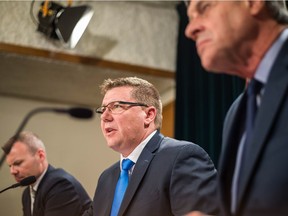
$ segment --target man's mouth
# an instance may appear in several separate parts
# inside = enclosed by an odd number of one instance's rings
[[[111,134],[113,131],[117,131],[115,129],[111,128],[105,128],[105,133],[107,134]]]

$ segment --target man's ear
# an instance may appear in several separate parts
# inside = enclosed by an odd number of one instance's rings
[[[249,6],[251,15],[256,15],[260,14],[260,13],[265,7],[265,0],[247,0],[247,2]]]
[[[45,160],[46,158],[46,154],[44,150],[42,149],[38,149],[37,152],[38,157],[42,160]]]
[[[157,111],[155,107],[151,106],[147,108],[144,109],[146,109],[145,114],[146,112],[146,118],[145,116],[144,124],[145,126],[148,125],[146,126],[150,125],[151,122],[155,122],[154,121],[156,117]]]

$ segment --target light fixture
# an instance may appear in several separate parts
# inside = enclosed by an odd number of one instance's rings
[[[82,35],[87,27],[94,13],[91,7],[86,5],[76,6],[72,7],[70,4],[66,7],[51,1],[45,1],[41,3],[41,8],[38,13],[38,26],[37,31],[41,32],[47,36],[54,39],[59,39],[66,47],[70,48],[74,48],[80,39]]]

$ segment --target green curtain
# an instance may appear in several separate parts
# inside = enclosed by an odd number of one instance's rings
[[[175,138],[182,140],[189,140],[203,147],[208,153],[217,167],[221,146],[222,128],[225,115],[233,101],[244,90],[244,80],[227,75],[210,73],[204,70],[196,51],[195,43],[184,35],[185,28],[188,22],[185,5],[182,3],[177,4],[177,9],[179,16],[179,31],[177,53],[176,84],[175,130]]]

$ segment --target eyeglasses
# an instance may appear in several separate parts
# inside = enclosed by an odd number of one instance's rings
[[[134,106],[142,106],[147,107],[149,106],[143,103],[132,102],[120,101],[113,101],[115,102],[110,102],[109,104],[100,107],[95,110],[97,114],[103,114],[106,110],[107,109],[113,114],[119,114],[130,108]]]

